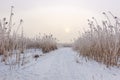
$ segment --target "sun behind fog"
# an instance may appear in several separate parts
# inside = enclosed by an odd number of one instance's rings
[[[68,33],[71,31],[70,28],[65,28],[65,32]]]

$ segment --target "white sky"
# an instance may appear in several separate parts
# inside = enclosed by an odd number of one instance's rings
[[[84,29],[88,27],[87,24],[87,19],[93,17],[93,16],[100,20],[101,18],[102,20],[102,12],[106,11],[110,11],[118,16],[119,16],[120,10],[120,0],[0,0],[0,18],[7,17],[9,16],[10,8],[11,5],[15,6],[14,10],[15,16],[14,15],[14,20],[16,23],[17,25],[18,20],[22,18],[24,21],[24,25],[23,23],[24,28],[24,32],[26,35],[31,37],[38,34],[39,33],[47,33],[47,34],[51,33],[61,42],[70,42],[72,39],[77,37],[78,35],[78,31],[82,31],[84,27]]]

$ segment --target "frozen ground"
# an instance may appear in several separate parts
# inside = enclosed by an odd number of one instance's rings
[[[9,70],[9,66],[2,63],[0,63],[0,80],[120,80],[120,68],[114,68],[116,67],[109,69],[107,68],[103,65],[91,60],[92,61],[87,61],[83,58],[79,58],[79,63],[76,63],[76,52],[75,52],[70,48],[61,48],[57,50],[43,56],[41,56],[36,62],[34,59],[30,58],[31,62],[22,67],[13,69],[14,70]],[[34,50],[33,53],[35,53]],[[37,53],[39,53],[38,51]]]

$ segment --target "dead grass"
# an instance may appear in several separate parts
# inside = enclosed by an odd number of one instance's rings
[[[107,67],[112,66],[117,66],[119,65],[120,51],[120,19],[112,14],[110,11],[109,14],[112,15],[113,19],[113,21],[111,21],[111,20],[105,12],[103,14],[106,18],[106,20],[104,21],[102,21],[102,25],[99,25],[96,19],[93,16],[92,20],[88,20],[88,23],[90,27],[88,30],[89,31],[85,31],[82,36],[81,36],[75,41],[73,46],[75,50],[79,52],[80,54],[81,55],[88,58],[89,59],[93,59],[99,62],[103,63],[107,65]]]
[[[35,38],[28,38],[24,36],[24,32],[22,22],[23,24],[23,20],[21,19],[18,25],[18,26],[13,24],[13,16],[15,15],[13,11],[14,7],[15,6],[11,6],[11,8],[10,17],[8,21],[7,18],[2,18],[4,19],[0,20],[0,55],[2,55],[1,61],[4,62],[5,62],[5,64],[9,63],[11,60],[11,59],[15,58],[16,60],[15,64],[16,62],[19,66],[21,61],[23,63],[25,62],[24,58],[25,60],[25,52],[24,54],[25,49],[34,48],[34,49],[37,48],[42,49],[43,53],[44,53],[57,49],[57,45],[56,38],[54,38],[51,34],[47,35],[41,36],[40,35]],[[15,31],[11,31],[14,29],[11,29],[15,26],[17,26],[17,28]],[[12,65],[12,64],[13,63],[9,64]],[[19,52],[16,52],[17,51]]]

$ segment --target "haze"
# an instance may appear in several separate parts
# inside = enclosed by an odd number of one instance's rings
[[[17,22],[22,18],[24,21],[23,25],[24,29],[24,32],[26,36],[32,37],[39,34],[39,33],[44,34],[44,33],[48,34],[50,33],[54,35],[59,41],[60,42],[70,42],[80,34],[78,32],[82,33],[84,28],[85,29],[88,28],[87,21],[87,19],[93,17],[97,17],[98,20],[100,20],[103,18],[101,13],[105,11],[110,11],[119,17],[120,9],[119,10],[120,4],[119,6],[120,1],[118,0],[0,0],[0,15],[1,13],[0,19],[4,17],[5,17],[9,18],[10,8],[11,5],[15,6],[14,11],[15,15],[14,18],[14,22],[18,23]]]

